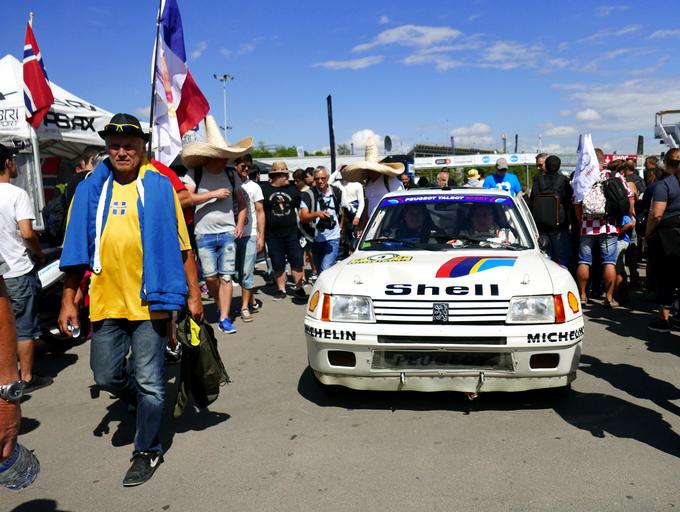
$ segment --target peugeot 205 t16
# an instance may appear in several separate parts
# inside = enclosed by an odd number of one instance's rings
[[[462,391],[472,396],[489,391],[518,391],[542,388],[567,388],[576,375],[585,327],[577,287],[568,270],[549,260],[541,251],[536,227],[525,203],[502,191],[476,189],[400,191],[388,194],[380,202],[357,245],[355,253],[323,273],[316,282],[307,305],[304,327],[309,363],[319,383],[368,390]]]

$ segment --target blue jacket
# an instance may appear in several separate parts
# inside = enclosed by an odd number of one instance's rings
[[[178,229],[173,189],[169,180],[144,161],[137,179],[139,220],[143,253],[142,286],[140,293],[141,299],[147,302],[151,311],[179,310],[184,306],[187,290],[182,257],[178,237]],[[60,263],[62,271],[74,267],[88,267],[98,274],[99,258],[99,240],[104,229],[111,203],[113,172],[110,162],[107,158],[83,181],[78,185],[71,207]],[[98,234],[97,225],[98,210],[101,217],[101,225]]]

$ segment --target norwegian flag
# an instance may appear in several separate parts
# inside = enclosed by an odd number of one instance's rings
[[[169,166],[182,149],[181,137],[188,131],[196,127],[209,111],[209,104],[193,79],[188,69],[181,17],[176,0],[162,0],[160,21],[161,27],[156,45],[156,67],[154,71],[154,112],[152,144],[156,153],[156,159]]]
[[[23,62],[24,90],[24,98],[26,110],[26,116],[27,122],[35,128],[38,128],[44,117],[54,102],[54,98],[52,93],[39,49],[30,24],[29,22],[26,29]]]

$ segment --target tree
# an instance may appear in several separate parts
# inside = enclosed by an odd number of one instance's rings
[[[338,155],[350,155],[351,153],[350,147],[345,143],[341,143],[343,144],[339,144],[336,148],[336,151]]]

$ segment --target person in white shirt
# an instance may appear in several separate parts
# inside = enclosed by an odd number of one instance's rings
[[[37,271],[45,261],[37,236],[32,226],[35,216],[30,199],[26,191],[10,183],[11,179],[17,177],[17,169],[14,155],[5,145],[0,144],[0,228],[0,257],[6,261],[10,269],[4,275],[7,290],[16,319],[17,348],[22,380],[25,382],[24,392],[30,392],[51,384],[51,378],[32,373],[35,341],[41,334],[38,318],[37,304],[40,287]]]
[[[260,185],[251,179],[251,173],[257,176],[258,170],[251,171],[253,163],[251,155],[246,155],[235,160],[235,169],[241,180],[241,185],[247,205],[247,214],[243,236],[236,240],[236,262],[237,272],[242,291],[241,319],[245,322],[252,322],[252,313],[257,312],[260,308],[253,295],[255,266],[258,253],[264,249],[264,242],[265,216],[263,208],[263,195]]]

